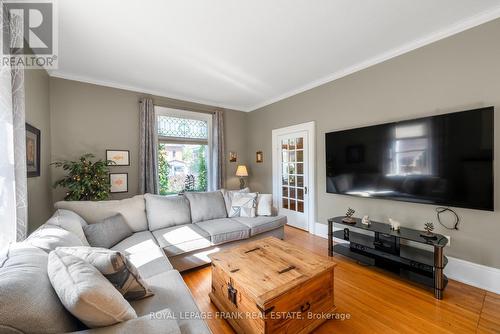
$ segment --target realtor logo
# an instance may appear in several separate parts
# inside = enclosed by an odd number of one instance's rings
[[[55,8],[55,4],[51,1],[32,1],[28,2],[20,1],[0,1],[2,14],[1,18],[2,22],[2,64],[8,64],[13,67],[22,66],[26,68],[35,67],[44,67],[47,69],[55,69],[57,65],[57,44]]]

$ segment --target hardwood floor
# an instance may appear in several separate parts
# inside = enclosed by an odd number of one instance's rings
[[[370,267],[365,267],[337,254],[333,260],[338,264],[335,270],[335,301],[337,312],[350,315],[350,319],[342,320],[329,320],[314,332],[316,333],[500,333],[500,295],[450,280],[445,292],[444,300],[436,300],[431,291]],[[215,315],[218,311],[208,298],[211,285],[211,270],[209,266],[183,273],[183,277],[195,298],[200,309]],[[327,240],[287,226],[285,232],[285,241],[303,247],[321,255],[327,255]],[[234,333],[227,322],[214,316],[207,321],[213,333]]]

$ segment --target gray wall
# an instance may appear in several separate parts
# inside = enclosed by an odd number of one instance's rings
[[[38,70],[25,70],[25,100],[26,122],[41,130],[41,175],[37,177],[28,178],[27,182],[28,188],[28,227],[30,233],[46,221],[52,213],[52,203],[51,176],[49,164],[51,159],[50,122],[49,83],[49,76],[45,70],[42,69]]]
[[[325,184],[325,161],[324,136],[326,132],[356,127],[493,105],[500,109],[500,20],[496,20],[340,79],[257,110],[248,115],[249,137],[248,156],[251,163],[251,187],[256,191],[272,192],[271,133],[273,129],[314,120],[316,125],[317,220],[324,225],[329,217],[345,214],[347,206],[355,208],[360,216],[367,214],[373,219],[386,221],[388,217],[396,218],[406,226],[422,228],[425,221],[433,221],[438,232],[451,236],[451,245],[446,251],[451,256],[494,267],[500,268],[500,213],[461,209],[456,209],[462,220],[459,231],[446,231],[436,223],[434,206],[405,203],[382,200],[356,198],[327,194]],[[500,151],[500,117],[496,117],[495,154],[498,158]],[[495,191],[497,195],[500,188],[500,166],[497,161],[495,165]],[[264,150],[264,164],[256,164],[252,156],[259,150]],[[495,197],[495,208],[499,210],[500,196]]]
[[[129,193],[112,194],[112,198],[118,199],[132,196],[138,193],[139,124],[138,102],[145,94],[74,81],[51,77],[50,85],[52,143],[52,160],[67,159],[74,159],[86,152],[93,153],[99,158],[105,159],[105,149],[119,149],[130,150],[131,165],[127,167],[110,167],[111,172],[127,172],[129,176]],[[245,113],[227,110],[225,114],[225,129],[226,149],[238,151],[242,157],[247,157],[246,150],[244,121]],[[213,107],[180,101],[157,96],[153,96],[154,104],[168,107],[200,111],[213,111]],[[226,161],[228,187],[238,187],[238,182],[233,175],[235,167]],[[53,195],[54,202],[64,198],[64,189],[55,189]],[[52,175],[53,181],[61,178],[63,174],[61,170],[52,168]]]

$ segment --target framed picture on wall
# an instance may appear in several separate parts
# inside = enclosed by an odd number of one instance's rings
[[[130,166],[130,154],[129,150],[106,150],[106,160],[115,162],[113,163],[108,163],[108,165],[113,166]]]
[[[27,177],[36,177],[40,176],[40,154],[41,134],[40,130],[27,123],[25,124],[26,132],[26,155],[27,173]]]
[[[229,162],[237,162],[237,153],[235,152],[229,152]]]
[[[110,173],[109,176],[110,186],[111,184],[110,192],[113,193],[124,193],[128,192],[128,173]]]
[[[256,162],[258,163],[262,163],[263,161],[263,152],[261,151],[257,151],[256,154]]]

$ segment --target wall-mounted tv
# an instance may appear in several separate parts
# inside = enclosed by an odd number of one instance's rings
[[[326,188],[328,193],[395,200],[429,204],[487,210],[494,210],[493,170],[494,120],[494,107],[478,109],[404,121],[326,133]]]

